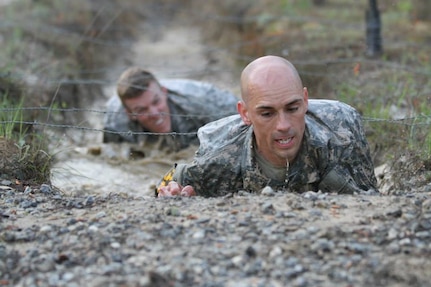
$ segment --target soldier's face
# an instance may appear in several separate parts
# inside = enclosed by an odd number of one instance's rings
[[[163,133],[171,132],[171,122],[167,100],[167,90],[164,88],[159,86],[156,82],[152,82],[144,92],[139,96],[134,98],[126,99],[125,102],[126,107],[129,111],[131,119],[137,121],[150,132]]]
[[[286,160],[292,162],[295,158],[300,148],[305,128],[305,116],[308,106],[308,93],[306,88],[299,88],[288,84],[288,81],[282,79],[273,81],[270,85],[266,84],[262,85],[258,84],[253,86],[249,91],[248,99],[246,103],[242,102],[238,104],[238,110],[241,115],[244,122],[253,126],[258,152],[260,152],[266,160],[279,167],[286,166]]]

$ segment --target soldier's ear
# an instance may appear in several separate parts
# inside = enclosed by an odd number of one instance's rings
[[[304,100],[306,108],[307,111],[308,109],[308,101],[309,97],[308,94],[308,90],[305,86],[303,89]]]
[[[163,93],[165,96],[168,92],[167,88],[163,86],[160,87],[162,92],[163,92]]]
[[[244,102],[243,101],[239,101],[237,104],[237,108],[238,112],[240,115],[245,125],[251,125],[251,122],[248,116],[248,113],[247,108]]]

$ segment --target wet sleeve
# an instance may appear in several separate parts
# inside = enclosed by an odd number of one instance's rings
[[[333,192],[341,194],[349,194],[358,193],[362,190],[358,186],[353,178],[347,170],[339,166],[336,166],[328,172],[321,181],[319,185],[319,190],[326,192]]]
[[[218,158],[210,159],[204,163],[200,162],[196,162],[196,160],[189,164],[178,164],[172,171],[171,169],[172,178],[168,178],[160,186],[167,184],[171,179],[183,186],[190,185],[193,187],[197,195],[205,197],[212,197],[223,196],[229,193],[235,192],[242,187],[242,179],[239,172],[238,173],[239,166],[233,166],[230,164],[225,163]]]
[[[342,193],[352,193],[371,190],[378,191],[377,186],[377,180],[374,173],[374,166],[371,158],[369,146],[362,126],[362,122],[358,113],[354,112],[349,116],[354,120],[350,122],[350,129],[352,136],[350,144],[342,147],[334,147],[331,163],[328,167],[318,187],[323,191]]]
[[[377,180],[375,176],[374,168],[374,164],[372,159],[370,150],[368,142],[366,138],[364,130],[362,124],[362,119],[358,113],[356,113],[355,122],[353,132],[355,139],[353,142],[353,150],[350,156],[346,160],[347,163],[351,163],[351,169],[349,170],[352,177],[355,182],[361,190],[368,190],[373,189],[377,192]]]

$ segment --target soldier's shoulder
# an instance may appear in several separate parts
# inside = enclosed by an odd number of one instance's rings
[[[356,109],[346,103],[339,101],[335,100],[323,99],[311,99],[308,101],[309,105],[309,110],[314,112],[327,110],[330,111],[339,110],[351,112],[355,112],[357,110]]]
[[[104,117],[104,128],[115,131],[128,131],[129,129],[130,120],[118,96],[115,96],[110,98],[106,104],[106,113]]]
[[[195,80],[185,79],[163,79],[159,81],[161,85],[169,90],[179,93],[193,93],[199,90],[207,90],[212,88],[213,86],[212,84]]]
[[[307,126],[310,133],[310,140],[320,144],[326,145],[327,141],[331,140],[333,144],[337,143],[340,145],[348,144],[352,139],[354,132],[360,129],[360,117],[358,112],[354,108],[347,104],[339,101],[329,100],[310,100],[309,103],[306,119]]]
[[[334,100],[328,100],[324,99],[320,100],[314,99],[309,101],[307,114],[312,117],[319,118],[325,122],[325,120],[332,121],[343,120],[341,121],[353,122],[357,120],[360,116],[359,112],[353,107],[343,102]]]
[[[123,109],[123,106],[121,101],[119,97],[117,96],[112,96],[106,103],[106,107],[108,111],[118,111]]]
[[[220,119],[216,121],[211,122],[205,125],[198,130],[198,135],[200,142],[200,147],[203,149],[210,149],[210,147],[216,147],[225,146],[233,144],[239,144],[245,136],[246,131],[250,128],[246,126],[239,115],[232,115]]]

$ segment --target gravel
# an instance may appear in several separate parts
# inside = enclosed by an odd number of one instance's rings
[[[122,194],[96,195],[88,194],[77,196],[67,195],[47,185],[19,190],[3,181],[0,187],[0,279],[0,286],[236,286],[430,286],[431,254],[431,198],[429,193],[413,193],[401,195],[378,195],[374,194],[340,195],[309,192],[302,194],[281,193],[265,188],[259,196],[241,191],[221,198],[156,198],[148,196],[135,197]]]

